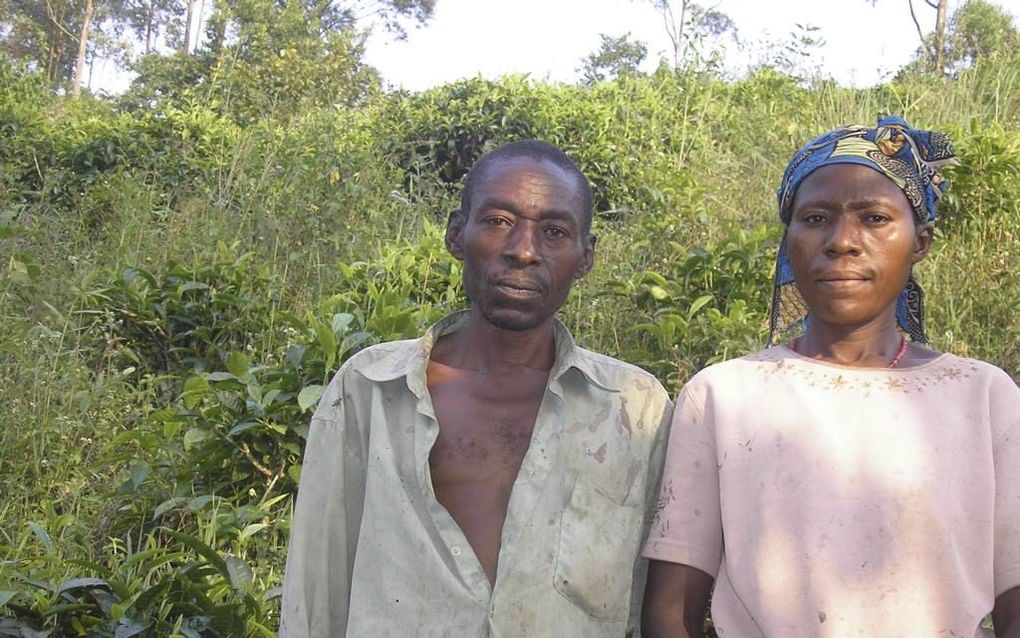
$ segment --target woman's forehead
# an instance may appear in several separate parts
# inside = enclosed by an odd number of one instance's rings
[[[910,204],[901,188],[887,176],[866,166],[855,164],[829,164],[821,167],[809,174],[801,183],[794,194],[793,207],[796,208],[810,202],[858,203],[881,202],[903,207],[908,212],[912,211]]]

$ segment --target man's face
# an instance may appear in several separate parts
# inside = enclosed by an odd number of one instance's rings
[[[494,161],[480,177],[471,198],[472,210],[452,213],[447,230],[447,245],[453,255],[464,262],[463,283],[469,297],[488,322],[501,329],[517,331],[531,330],[548,321],[565,301],[574,280],[585,275],[593,265],[595,238],[585,230],[581,194],[574,176],[550,162],[526,157],[511,157]]]
[[[803,181],[794,198],[791,220],[787,232],[787,243],[796,286],[807,304],[811,316],[832,325],[861,326],[886,317],[895,311],[896,299],[905,287],[913,264],[921,260],[929,248],[932,235],[931,225],[916,225],[914,214],[904,194],[893,182],[876,171],[860,165],[838,164],[820,168]]]

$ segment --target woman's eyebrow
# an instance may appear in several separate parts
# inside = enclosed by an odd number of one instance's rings
[[[795,208],[800,209],[807,207],[834,207],[838,206],[853,209],[864,209],[878,207],[886,207],[892,205],[892,200],[888,198],[884,197],[843,198],[833,197],[823,195],[801,202],[797,202]]]

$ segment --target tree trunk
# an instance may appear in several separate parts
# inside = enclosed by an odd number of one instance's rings
[[[689,0],[681,0],[680,17],[679,22],[676,26],[676,42],[683,45],[678,48],[675,46],[675,68],[679,68],[681,60],[686,57],[687,44],[685,38],[684,29],[687,15]]]
[[[154,11],[153,4],[151,1],[150,3],[146,19],[146,35],[145,54],[148,55],[152,49],[152,37],[153,31]]]
[[[945,48],[946,22],[948,10],[948,0],[938,0],[934,42],[935,48],[934,64],[936,73],[941,77],[945,72]]]
[[[87,45],[90,27],[94,11],[94,5],[93,0],[86,0],[86,6],[81,33],[79,40],[78,52],[72,84],[72,97],[79,98],[82,79],[85,66],[85,61]]]
[[[48,41],[47,79],[51,87],[55,88],[59,85],[60,64],[62,53],[62,45],[64,34],[56,16],[51,12],[49,14],[50,19]]]
[[[206,0],[200,0],[196,21],[196,35],[194,39],[194,48],[197,49],[199,45],[199,34],[202,32],[203,16],[205,12],[206,4]]]
[[[181,50],[186,56],[190,51],[191,43],[191,36],[193,25],[195,0],[188,0],[186,24],[186,29]]]

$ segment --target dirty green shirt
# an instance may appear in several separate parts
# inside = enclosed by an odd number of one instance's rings
[[[293,523],[285,575],[280,635],[284,638],[358,636],[429,636],[486,637],[554,635],[560,637],[624,636],[635,628],[644,574],[638,548],[647,530],[649,505],[656,493],[672,409],[667,393],[653,376],[633,366],[577,347],[564,325],[555,323],[556,355],[529,446],[513,487],[504,524],[495,585],[491,586],[460,527],[437,500],[431,482],[428,457],[439,430],[426,382],[426,368],[435,339],[460,329],[467,320],[467,311],[446,317],[419,339],[380,344],[353,355],[329,384],[312,419]]]

